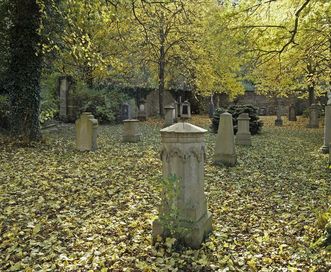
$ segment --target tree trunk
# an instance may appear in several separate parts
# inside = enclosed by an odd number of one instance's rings
[[[160,116],[163,117],[164,117],[164,101],[165,83],[165,67],[164,52],[164,48],[162,45],[160,49],[160,54],[161,56],[159,62],[159,106]]]
[[[39,6],[35,0],[13,0],[10,2],[13,26],[10,31],[10,47],[11,59],[9,69],[9,91],[11,106],[10,120],[11,126],[11,134],[16,137],[21,137],[29,142],[41,139],[39,123],[40,91],[40,83],[42,60],[40,44],[41,44],[41,37],[39,31],[41,15]]]
[[[310,105],[315,104],[315,93],[314,86],[310,86],[308,87],[309,99],[309,106],[312,106]]]

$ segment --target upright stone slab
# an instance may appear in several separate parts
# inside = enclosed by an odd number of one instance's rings
[[[294,104],[291,104],[289,108],[289,112],[288,119],[290,121],[297,121],[296,113],[296,109]]]
[[[121,106],[121,113],[120,117],[121,121],[127,120],[131,118],[131,109],[129,103],[123,103]]]
[[[64,121],[67,121],[68,117],[68,107],[69,93],[70,77],[68,76],[63,76],[59,77],[59,95],[60,105],[59,118]]]
[[[191,117],[191,106],[190,104],[187,100],[182,103],[181,102],[180,109],[180,114],[181,118],[188,119],[192,118]]]
[[[240,145],[251,145],[251,134],[249,128],[249,124],[250,118],[248,113],[241,113],[237,119],[238,121],[238,129],[235,140],[236,140],[236,143]]]
[[[147,116],[146,111],[145,101],[141,101],[139,104],[138,115],[137,119],[140,121],[145,121],[147,120]]]
[[[312,104],[309,109],[309,125],[308,123],[307,128],[319,128],[319,109],[318,105],[314,104]]]
[[[214,163],[219,164],[223,164],[229,166],[235,166],[237,159],[235,151],[235,145],[232,116],[230,113],[226,112],[220,115],[218,131],[216,138],[215,150],[214,159]]]
[[[324,132],[324,140],[323,145],[321,148],[321,152],[325,154],[328,153],[329,153],[329,147],[331,143],[331,104],[325,106],[325,113]]]
[[[275,121],[275,126],[281,126],[283,125],[283,121],[281,117],[281,110],[278,106],[276,111],[277,117]]]
[[[123,128],[123,132],[122,136],[123,138],[123,142],[139,142],[141,139],[141,135],[139,131],[138,124],[139,126],[139,120],[135,119],[130,119],[128,120],[124,120],[123,123],[124,123]]]
[[[176,237],[184,241],[186,245],[198,249],[206,236],[212,231],[212,218],[211,214],[207,209],[207,203],[204,191],[204,170],[205,152],[204,135],[206,130],[188,123],[181,122],[161,130],[161,139],[162,145],[161,154],[161,158],[163,165],[163,177],[166,179],[174,176],[179,184],[178,194],[172,200],[166,199],[164,193],[162,203],[160,207],[160,214],[158,219],[153,222],[153,226],[152,235],[154,239],[159,235],[165,237],[170,235],[170,231],[162,222],[161,218],[166,218],[172,215],[170,205],[175,205],[175,209],[177,215],[175,224],[177,228]]]
[[[177,122],[178,121],[179,113],[179,103],[176,101],[175,100],[173,104],[175,111],[174,110],[175,114],[174,122]]]
[[[97,149],[97,134],[98,122],[90,112],[83,112],[78,120],[76,120],[76,146],[78,150],[83,151],[93,151]]]
[[[164,107],[165,113],[165,120],[164,127],[166,127],[171,126],[174,122],[174,118],[175,108],[171,105],[169,105]]]

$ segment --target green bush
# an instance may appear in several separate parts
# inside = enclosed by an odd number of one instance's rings
[[[73,99],[75,104],[81,113],[82,112],[87,111],[92,113],[96,119],[98,119],[99,123],[111,123],[115,122],[120,106],[124,101],[128,100],[128,96],[122,92],[113,89],[111,90],[105,89],[99,90],[91,89],[87,89],[74,94]]]
[[[223,108],[220,108],[216,109],[214,115],[212,119],[211,130],[215,133],[217,133],[219,124],[220,114],[221,114],[227,111],[228,112],[233,115],[232,116],[233,120],[234,132],[236,135],[237,131],[237,127],[238,123],[237,119],[240,114],[243,113],[248,113],[250,118],[250,131],[252,135],[254,135],[260,133],[263,125],[263,123],[259,118],[258,113],[258,109],[255,107],[251,105],[230,105],[227,110]]]

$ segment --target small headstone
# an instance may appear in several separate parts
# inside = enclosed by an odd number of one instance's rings
[[[248,113],[241,113],[237,119],[238,121],[238,129],[235,140],[236,140],[236,143],[240,145],[251,145],[251,134],[249,128],[249,124],[250,118]]]
[[[289,113],[288,117],[289,121],[297,121],[296,113],[296,109],[294,104],[291,104],[289,108]]]
[[[137,119],[140,121],[146,121],[147,117],[146,110],[145,102],[143,101],[142,100],[139,104],[138,115]]]
[[[186,245],[193,248],[199,248],[204,239],[212,230],[212,215],[207,209],[207,202],[204,190],[204,170],[205,152],[204,135],[206,130],[188,123],[178,123],[161,130],[161,139],[162,143],[161,158],[163,165],[163,176],[166,180],[171,177],[175,177],[179,189],[172,199],[166,199],[166,194],[162,195],[162,202],[159,211],[159,218],[153,222],[152,234],[154,241],[159,236],[165,237],[170,236],[174,229],[170,230],[167,224],[163,223],[162,218],[170,218],[174,211],[177,212],[172,225],[175,226],[175,237],[180,240],[183,240]],[[173,206],[176,209],[172,210]]]
[[[324,138],[323,145],[321,148],[321,152],[325,154],[329,152],[329,146],[331,142],[331,104],[329,104],[325,106],[325,113],[324,132]]]
[[[131,118],[131,111],[129,103],[123,103],[121,106],[121,121],[127,120]]]
[[[309,109],[309,125],[308,123],[307,128],[319,128],[319,109],[318,105],[314,104],[312,104]]]
[[[187,100],[183,102],[180,107],[180,117],[184,119],[188,119],[191,118],[191,106],[190,104]]]
[[[214,114],[215,108],[213,100],[213,95],[211,95],[209,104],[208,108],[208,112],[209,118],[213,118]]]
[[[98,120],[94,118],[94,116],[89,112],[83,112],[78,120],[76,120],[76,146],[78,150],[83,151],[93,151],[97,149],[97,136]]]
[[[235,151],[235,144],[233,126],[232,115],[226,111],[225,113],[221,114],[220,117],[218,132],[216,138],[215,150],[214,159],[214,163],[219,164],[223,164],[229,166],[235,166],[237,159]]]
[[[166,127],[171,126],[174,122],[174,118],[175,108],[173,106],[169,105],[164,107],[165,113],[165,120],[164,127]]]
[[[123,138],[123,142],[139,142],[141,139],[141,134],[139,131],[138,124],[139,126],[139,120],[133,119],[123,120],[124,125],[123,126],[123,132],[122,136]]]
[[[283,125],[283,121],[281,117],[281,110],[279,106],[278,106],[276,111],[277,117],[275,121],[275,126],[281,126]]]

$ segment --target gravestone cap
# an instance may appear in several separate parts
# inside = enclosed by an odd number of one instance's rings
[[[208,131],[204,129],[186,122],[180,122],[160,130],[161,133],[199,133],[201,134],[206,132]]]

